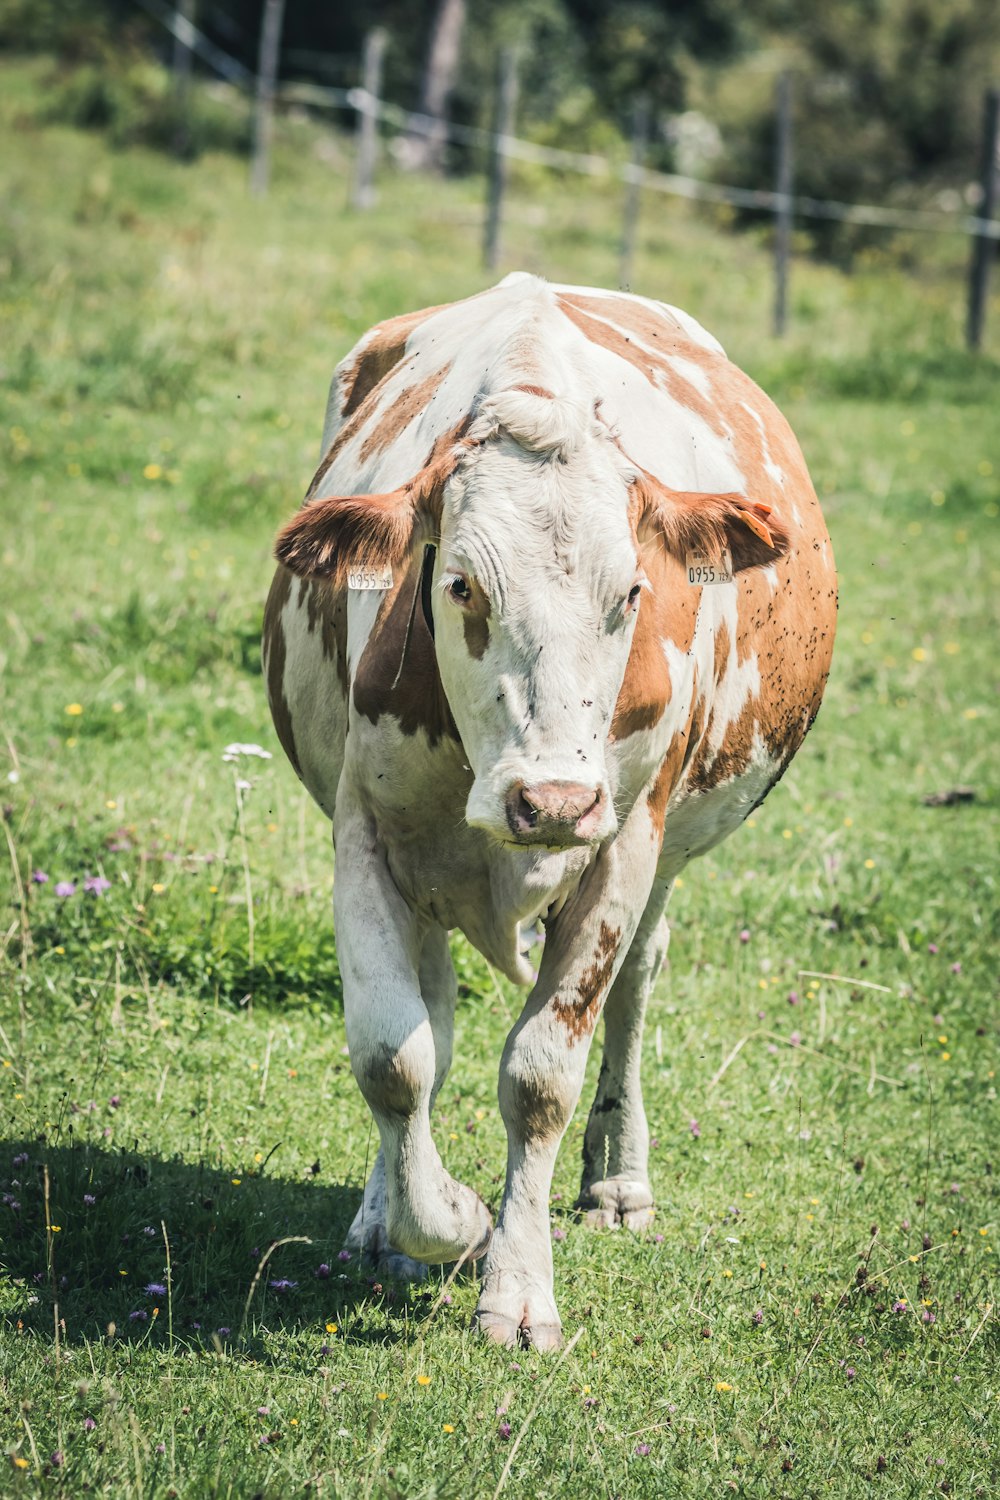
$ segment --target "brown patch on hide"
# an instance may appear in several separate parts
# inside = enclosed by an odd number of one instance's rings
[[[267,693],[274,726],[283,749],[300,780],[302,773],[297,754],[290,711],[284,688],[287,653],[282,613],[291,596],[294,575],[279,565],[274,577],[265,607],[262,644],[266,670]]]
[[[592,1033],[596,1025],[603,998],[609,987],[621,937],[621,928],[614,929],[602,919],[598,942],[592,963],[582,974],[577,986],[576,998],[572,1000],[554,999],[553,1010],[556,1018],[566,1029],[573,1043]]]
[[[555,399],[554,393],[546,388],[531,384],[520,384],[512,388],[518,392],[532,395],[542,398],[551,400]]]
[[[375,623],[357,666],[353,691],[355,709],[375,726],[384,714],[396,719],[404,736],[423,730],[432,748],[444,737],[460,740],[440,678],[433,641],[420,604],[422,557],[419,553],[412,555],[406,572],[382,601]]]
[[[452,367],[450,362],[420,381],[405,388],[395,400],[387,406],[366,432],[358,454],[364,463],[374,454],[390,447],[415,418],[425,410]]]
[[[635,733],[654,728],[659,722],[671,697],[670,671],[663,644],[668,640],[680,651],[690,651],[697,618],[697,593],[685,587],[682,570],[674,558],[665,552],[654,551],[642,560],[651,588],[642,594],[626,669],[613,716],[610,734],[611,741],[620,741]]]
[[[404,357],[408,338],[427,319],[452,304],[443,304],[387,320],[375,327],[352,365],[343,375],[341,384],[342,394],[341,417],[347,418],[360,407],[370,394],[395,368]]]
[[[324,660],[334,663],[339,684],[345,696],[349,688],[349,676],[347,650],[347,590],[335,587],[329,580],[322,578],[300,578],[297,605],[307,610],[309,635],[319,631]]]

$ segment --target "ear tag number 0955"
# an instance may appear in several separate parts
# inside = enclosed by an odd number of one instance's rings
[[[393,583],[392,567],[384,568],[353,568],[348,571],[348,586],[349,590],[370,591],[386,591],[391,590]]]
[[[731,583],[733,579],[731,552],[726,548],[721,554],[712,557],[701,553],[689,552],[686,557],[685,566],[688,584],[695,586],[706,586]]]

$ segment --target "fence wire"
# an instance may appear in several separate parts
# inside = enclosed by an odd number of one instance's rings
[[[972,214],[956,215],[944,210],[913,210],[781,194],[769,189],[751,189],[656,171],[627,162],[616,162],[599,155],[574,152],[407,110],[375,97],[362,88],[341,88],[303,83],[280,86],[276,96],[288,103],[309,104],[370,115],[406,134],[443,137],[456,144],[477,146],[498,152],[510,159],[576,173],[593,178],[633,183],[647,190],[692,200],[773,212],[787,208],[797,217],[933,233],[958,234],[1000,241],[1000,222]],[[227,81],[251,89],[256,77],[244,65],[224,52],[164,0],[136,0],[140,6]]]

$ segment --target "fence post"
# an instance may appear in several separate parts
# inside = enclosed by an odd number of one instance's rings
[[[500,242],[503,201],[507,180],[507,161],[502,138],[513,134],[518,92],[518,62],[516,49],[506,48],[501,52],[493,148],[489,173],[487,211],[484,236],[484,264],[487,270],[496,270],[500,256]]]
[[[352,196],[352,206],[359,210],[367,210],[374,205],[376,198],[374,179],[378,140],[377,104],[380,97],[383,65],[388,38],[386,30],[376,26],[365,35],[362,56],[362,88],[366,96],[365,104],[358,111],[355,175]]]
[[[646,96],[641,95],[636,98],[633,112],[631,165],[635,171],[627,176],[627,190],[625,199],[620,264],[619,284],[622,289],[628,289],[631,278],[637,235],[641,188],[641,175],[648,141],[650,117],[649,102]]]
[[[272,136],[275,83],[277,76],[285,0],[266,0],[259,45],[254,124],[254,141],[250,185],[252,195],[259,197],[266,193],[268,185]]]
[[[786,331],[789,263],[792,220],[791,196],[793,185],[792,131],[792,99],[791,76],[786,70],[778,76],[776,93],[775,216],[774,253],[775,295],[773,319],[773,332],[776,337],[782,337]]]
[[[990,223],[996,212],[1000,174],[1000,89],[994,87],[986,91],[984,102],[984,120],[981,177],[981,197],[977,217]],[[991,264],[995,253],[996,242],[988,234],[980,233],[973,236],[970,270],[967,333],[967,344],[970,349],[977,350],[981,347],[988,297],[988,287]]]
[[[189,154],[191,143],[191,135],[187,119],[187,113],[192,65],[192,52],[189,44],[195,19],[196,0],[179,0],[174,9],[172,66],[173,90],[177,113],[177,121],[174,133],[173,147],[176,155],[183,158]]]

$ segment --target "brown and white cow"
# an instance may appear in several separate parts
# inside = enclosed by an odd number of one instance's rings
[[[693,319],[661,302],[513,276],[472,299],[392,319],[369,332],[335,372],[319,468],[301,510],[280,532],[264,634],[266,680],[277,733],[298,775],[332,822],[336,848],[334,911],[352,1069],[378,1125],[382,1147],[346,1244],[411,1278],[429,1263],[486,1255],[477,1323],[498,1342],[559,1343],[548,1225],[549,1190],[557,1148],[579,1097],[590,1040],[604,1014],[604,1062],[585,1137],[580,1205],[595,1223],[645,1227],[653,1210],[639,1069],[644,1006],[669,942],[663,911],[676,874],[738,826],[778,780],[816,716],[830,664],[837,601],[832,550],[800,450],[780,413]],[[430,1111],[451,1062],[455,988],[448,929],[459,928],[490,962],[530,991],[500,1059],[499,1101],[509,1140],[505,1189],[495,1229],[483,1201],[446,1171],[431,1135]],[[547,931],[537,976],[527,954],[539,921]]]

